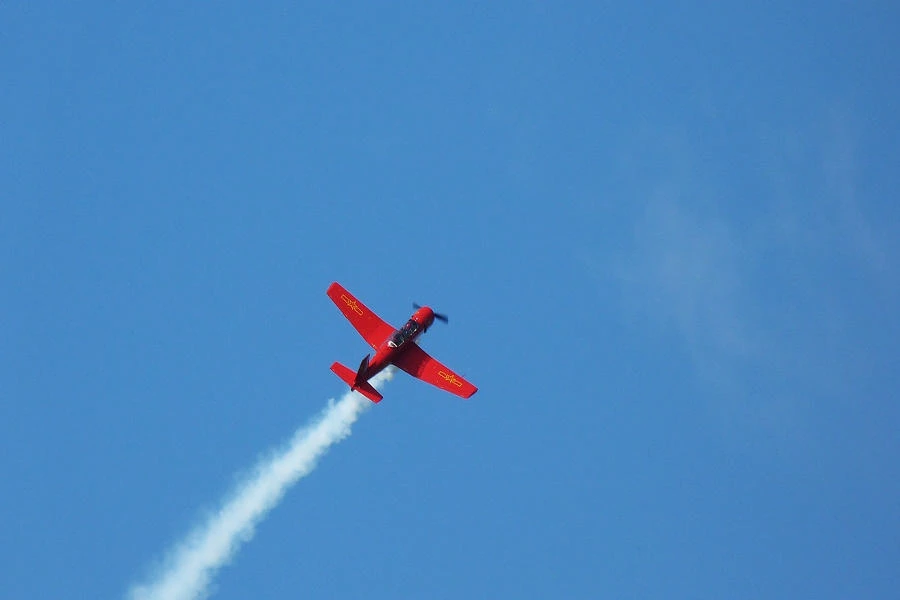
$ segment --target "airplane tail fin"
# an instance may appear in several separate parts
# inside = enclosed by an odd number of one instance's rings
[[[364,373],[368,365],[369,359],[370,354],[367,354],[362,360],[359,366],[355,377],[355,381],[357,384],[364,380]]]
[[[368,399],[375,403],[380,402],[383,397],[373,386],[366,381],[361,379],[361,376],[368,364],[368,354],[363,360],[358,371],[354,372],[349,368],[337,362],[331,364],[331,369],[337,376],[351,387],[351,389],[361,394]]]

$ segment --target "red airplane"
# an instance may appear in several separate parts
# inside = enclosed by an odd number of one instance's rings
[[[332,363],[331,370],[354,390],[376,403],[384,397],[367,381],[392,363],[409,374],[435,386],[464,398],[469,398],[477,391],[476,387],[430,356],[416,344],[415,339],[429,328],[435,319],[447,322],[447,316],[434,312],[431,308],[416,306],[417,310],[403,327],[396,329],[377,316],[339,284],[335,282],[328,287],[327,294],[366,341],[376,352],[370,361],[367,353],[356,372],[338,362]]]

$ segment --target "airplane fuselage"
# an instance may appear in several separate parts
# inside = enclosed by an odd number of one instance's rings
[[[434,321],[434,313],[431,308],[426,306],[418,309],[404,326],[394,331],[392,335],[382,342],[370,360],[363,374],[364,379],[368,380],[393,363],[397,356],[403,353],[410,344],[429,328]]]

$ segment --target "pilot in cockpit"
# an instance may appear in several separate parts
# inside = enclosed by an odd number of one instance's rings
[[[402,345],[408,340],[414,337],[419,327],[418,323],[414,319],[410,319],[403,327],[393,334],[388,343],[388,347],[396,348]]]

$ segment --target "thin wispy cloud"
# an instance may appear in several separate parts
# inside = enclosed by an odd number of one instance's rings
[[[650,144],[645,160],[638,152],[629,158],[637,178],[633,188],[639,207],[631,224],[629,237],[607,271],[622,289],[623,309],[658,334],[680,340],[716,407],[727,421],[750,420],[789,429],[799,427],[814,399],[851,397],[866,368],[859,352],[867,342],[855,326],[860,309],[884,312],[884,304],[871,298],[896,298],[897,287],[891,280],[890,224],[875,221],[871,216],[885,199],[863,191],[857,169],[859,151],[848,124],[827,118],[817,123],[818,128],[782,133],[767,131],[759,147],[759,155],[718,160],[692,142],[689,132],[674,136],[679,143]],[[666,147],[677,149],[668,160],[658,154]],[[661,134],[663,143],[674,134]]]

